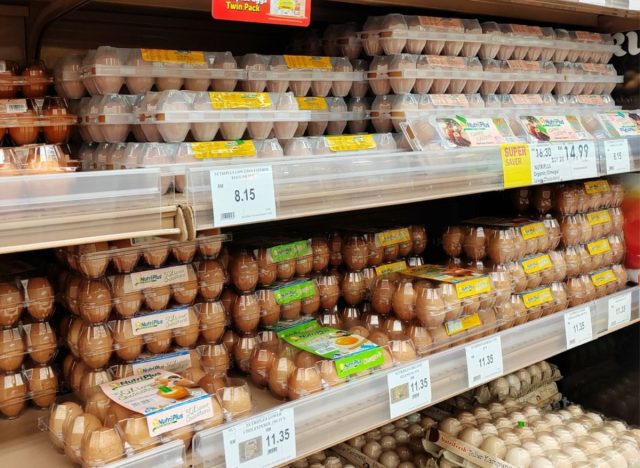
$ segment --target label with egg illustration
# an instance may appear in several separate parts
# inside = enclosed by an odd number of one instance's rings
[[[445,327],[447,335],[451,336],[456,334],[476,327],[482,325],[481,319],[477,313],[454,320],[445,323]]]
[[[522,294],[523,303],[527,309],[529,309],[553,301],[553,296],[550,288],[544,287],[545,288],[540,288],[530,292]]]
[[[524,259],[520,262],[526,274],[534,274],[552,268],[553,266],[550,256],[546,254],[536,255],[536,256]]]
[[[204,52],[200,51],[174,50],[152,49],[141,49],[141,56],[143,61],[148,62],[180,63],[185,64],[205,64],[206,61]]]
[[[611,251],[610,243],[609,243],[608,239],[604,238],[596,241],[591,242],[587,244],[587,249],[590,255],[593,256]]]
[[[151,357],[152,358],[137,360],[131,364],[133,374],[142,374],[158,370],[164,370],[172,372],[181,372],[194,365],[189,351],[179,351],[177,352],[164,354]]]
[[[262,109],[271,108],[273,105],[269,94],[265,92],[209,92],[209,96],[212,108],[215,109]]]
[[[591,274],[591,280],[594,286],[599,287],[617,281],[616,274],[610,269],[608,269],[603,271]]]
[[[378,148],[372,134],[363,134],[361,135],[347,135],[325,136],[324,138],[327,145],[332,152],[358,151]]]
[[[284,305],[286,304],[315,296],[316,288],[312,280],[298,280],[291,282],[276,286],[273,288],[273,292],[276,303],[280,305]]]
[[[449,148],[476,146],[486,146],[499,145],[511,142],[515,140],[515,136],[504,118],[473,118],[457,115],[452,117],[435,118],[435,125],[445,146]]]
[[[593,226],[605,223],[611,223],[611,218],[608,210],[600,210],[593,212],[587,213],[586,216],[588,223]]]
[[[180,309],[170,310],[131,318],[132,334],[137,336],[167,330],[185,327],[189,324],[189,307],[185,307]]]
[[[376,245],[380,246],[385,247],[397,244],[411,242],[411,236],[408,228],[401,228],[397,229],[387,230],[375,234]]]
[[[200,160],[207,159],[238,157],[253,157],[257,155],[256,149],[253,140],[234,140],[232,141],[198,142],[189,143],[194,158]]]
[[[124,292],[129,292],[155,288],[184,282],[189,279],[188,270],[189,266],[185,265],[170,267],[131,273],[125,278],[124,287]]]
[[[286,64],[289,69],[304,69],[333,70],[333,67],[331,63],[330,57],[320,56],[308,56],[288,55],[284,55],[283,57]]]
[[[538,116],[533,116],[529,115],[520,117],[521,124],[531,138],[535,141],[545,142],[554,141],[569,141],[589,139],[590,135],[585,130],[577,117],[572,115]]]
[[[192,387],[193,383],[177,374],[162,370],[158,370],[100,384],[101,389],[110,400],[130,410],[145,416],[150,437],[157,436],[173,430],[188,426],[202,420],[213,418],[214,412],[211,397],[202,388]]]
[[[546,233],[546,229],[543,222],[538,222],[536,223],[532,223],[524,225],[520,227],[520,231],[524,240],[528,240],[544,236]]]
[[[407,269],[406,261],[402,260],[397,262],[381,265],[375,267],[376,276],[380,276],[385,275],[391,273],[403,271]]]
[[[598,113],[598,118],[612,137],[620,137],[640,135],[640,124],[638,123],[640,119],[637,118],[637,114],[631,114],[627,111],[618,111],[614,112]]]
[[[267,253],[268,257],[272,263],[278,263],[289,260],[312,255],[311,240],[307,239],[274,246],[267,249]]]
[[[605,179],[600,179],[602,180],[586,181],[584,183],[585,190],[587,194],[595,194],[609,192],[611,191],[608,181]]]
[[[299,110],[327,110],[328,108],[327,103],[325,98],[321,97],[296,97],[297,104]]]

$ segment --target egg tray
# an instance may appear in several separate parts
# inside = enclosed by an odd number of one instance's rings
[[[26,76],[8,75],[6,70],[1,70],[3,67],[0,66],[0,99],[15,99],[21,91],[25,98],[33,99],[40,99],[45,97],[48,88],[54,81],[53,77],[47,76]],[[5,62],[0,60],[0,63]]]
[[[107,273],[110,267],[117,273],[130,273],[141,268],[160,268],[166,266],[192,263],[195,258],[202,259],[216,259],[222,247],[222,243],[232,241],[232,233],[219,233],[201,232],[195,240],[185,241],[179,241],[158,237],[138,238],[68,247],[56,249],[55,254],[65,265],[89,278],[99,278]]]
[[[557,184],[553,186],[549,196],[539,200],[547,205],[551,205],[552,209],[562,215],[572,215],[594,211],[621,207],[624,197],[624,190],[623,186],[617,179],[611,178],[592,180],[581,182]],[[530,195],[524,203],[531,204]],[[532,193],[527,191],[526,196]],[[611,213],[615,215],[618,213]]]
[[[0,372],[0,416],[10,419],[18,418],[26,407],[28,402],[31,401],[35,407],[41,409],[50,407],[55,402],[55,398],[59,388],[58,376],[52,367],[48,366],[36,366],[29,368],[23,368],[14,372]],[[44,388],[44,381],[51,388]],[[36,376],[40,376],[39,380],[33,381]]]
[[[577,306],[607,295],[612,294],[625,288],[628,278],[624,265],[616,264],[609,268],[605,268],[593,271],[589,273],[567,279],[565,283],[570,307]]]
[[[0,128],[26,128],[24,129],[37,128],[42,131],[42,127],[61,126],[71,126],[77,124],[77,117],[68,113],[65,102],[64,109],[52,108],[52,113],[48,113],[47,102],[47,98],[43,99],[0,99]]]
[[[22,324],[9,328],[4,328],[0,329],[0,372],[10,372],[19,370],[26,363],[30,362],[34,365],[49,364],[57,354],[58,342],[57,336],[53,328],[49,322],[35,322],[33,323]],[[34,331],[33,335],[30,333]]]
[[[510,301],[511,306],[515,313],[514,323],[517,325],[543,317],[566,309],[571,304],[564,283],[560,282],[554,282],[512,294]]]
[[[548,285],[555,282],[564,281],[567,277],[567,268],[563,255],[561,251],[549,251],[528,256],[514,261],[493,265],[493,269],[499,274],[499,272],[505,272],[511,285],[511,290],[518,293],[526,290]],[[496,281],[494,278],[494,285]]]
[[[557,104],[566,107],[576,107],[591,108],[595,110],[601,110],[619,108],[611,96],[606,94],[598,95],[590,94],[574,94],[570,95],[557,96]]]
[[[562,245],[567,246],[589,243],[613,234],[622,235],[623,231],[624,217],[621,209],[617,208],[609,208],[600,210],[592,211],[582,214],[571,215],[565,216],[560,219],[560,227],[562,231]]]
[[[403,51],[410,53],[420,53],[424,51],[437,55],[442,53],[446,55],[471,57],[478,55],[484,59],[511,59],[544,60],[607,63],[618,49],[610,35],[558,29],[547,27],[500,24],[489,22],[478,24],[478,20],[448,20],[460,23],[439,28],[438,21],[442,18],[435,18],[427,24],[420,24],[418,16],[418,21],[412,20],[411,30],[403,18],[398,18],[398,23],[394,28],[384,29],[381,24],[370,24],[366,31],[360,32],[357,37],[361,40],[365,54],[370,56],[379,55],[382,51],[387,55],[397,54]]]
[[[176,307],[192,305],[200,294],[201,300],[208,301],[216,300],[222,291],[225,280],[224,271],[215,260],[204,260],[191,264],[179,265],[157,269],[148,269],[120,275],[92,279],[70,276],[61,295],[60,300],[72,313],[91,323],[101,323],[107,321],[112,313],[123,318],[134,316],[140,312],[165,310],[173,303]],[[198,264],[202,266],[197,275]]]
[[[0,158],[3,162],[0,166],[0,171],[3,176],[26,175],[34,175],[46,173],[64,173],[75,172],[79,165],[75,161],[70,158],[71,151],[67,145],[55,144],[30,144],[32,145],[0,148]],[[30,186],[29,190],[34,190]]]
[[[607,236],[588,244],[580,244],[573,246],[565,247],[563,254],[567,267],[567,277],[588,273],[591,270],[613,265],[617,263],[622,263],[626,253],[626,246],[623,239],[617,234]]]
[[[25,310],[31,318],[30,320],[40,321],[48,319],[52,314],[54,310],[54,305],[55,293],[52,285],[45,277],[36,277],[20,279],[15,277],[2,282],[0,285],[2,292],[0,295],[0,328],[5,327],[10,327],[18,323]],[[31,282],[31,294],[29,291],[29,282]]]

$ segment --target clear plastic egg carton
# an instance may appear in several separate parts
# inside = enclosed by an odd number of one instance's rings
[[[4,139],[5,134],[8,134],[11,141],[14,145],[28,145],[36,143],[40,135],[49,144],[63,144],[68,141],[72,128],[77,122],[77,117],[70,114],[67,104],[62,98],[52,97],[47,97],[43,99],[22,99],[0,100],[0,142]]]
[[[2,353],[0,357],[0,373],[4,372],[8,373],[20,371],[23,366],[31,367],[49,364],[57,354],[58,339],[54,330],[49,322],[45,321],[17,325],[0,329],[0,349]]]
[[[34,364],[30,366],[11,371],[4,372],[0,371],[0,416],[10,419],[18,418],[30,401],[38,409],[49,408],[55,401],[56,395],[59,389],[59,380],[56,372],[51,366]]]
[[[157,237],[126,239],[108,242],[101,242],[61,248],[56,250],[56,254],[67,266],[89,278],[99,278],[111,270],[117,273],[131,273],[140,267],[149,268],[159,268],[172,264],[190,264],[195,258],[202,259],[217,259],[223,243],[232,240],[232,234],[222,234],[217,230],[201,231],[195,240],[187,241],[178,241]]]
[[[79,317],[71,322],[65,339],[68,347],[74,357],[83,362],[87,368],[95,370],[105,367],[116,358],[122,362],[131,363],[137,368],[142,367],[135,363],[142,359],[148,361],[149,357],[158,357],[175,350],[194,348],[200,339],[214,342],[221,338],[227,324],[227,317],[221,302],[203,302],[189,306],[138,314],[129,317],[112,320],[106,323],[95,324],[85,323]],[[186,360],[185,356],[174,356],[177,361]]]
[[[314,263],[314,253],[311,239],[283,237],[270,237],[245,240],[246,242],[253,245],[253,254],[258,263],[259,270],[258,285],[263,286],[268,286],[280,281],[287,281],[296,276],[307,276],[314,271],[322,271],[328,266],[328,260]]]
[[[402,151],[398,146],[393,134],[389,133],[381,133],[365,134],[309,137],[295,137],[284,142],[284,156],[338,155],[345,156],[365,153],[369,154],[378,153],[390,153]]]
[[[607,112],[605,109],[600,110],[589,119],[585,119],[585,124],[590,131],[602,138],[633,138],[640,135],[640,130],[638,126],[638,121],[640,121],[640,110],[629,111],[617,110]]]
[[[567,276],[573,276],[590,272],[592,270],[612,265],[616,263],[622,263],[626,252],[626,246],[622,237],[616,234],[606,236],[588,243],[571,246],[566,247],[562,253],[565,259],[567,272]]]
[[[16,277],[12,278],[5,278],[0,281],[0,328],[16,326],[21,320],[25,323],[38,322],[49,319],[54,311],[55,292],[53,286],[46,277],[29,277],[21,278]]]
[[[45,97],[50,86],[53,82],[51,75],[42,62],[35,62],[25,67],[21,67],[14,62],[5,60],[0,60],[0,99],[14,99],[20,94],[27,99],[40,99]]]
[[[349,95],[363,97],[366,93],[366,89],[361,88],[366,76],[362,64],[358,62],[354,65],[347,57],[338,57],[283,55],[266,56],[255,54],[247,54],[240,59],[240,64],[247,72],[246,80],[241,83],[241,90],[249,92],[259,92],[284,93],[289,91],[299,98],[308,95],[323,97],[329,96],[342,97]],[[357,89],[352,90],[353,83],[358,83]]]
[[[487,261],[486,266],[493,269],[491,276],[495,284],[498,282],[505,282],[505,288],[508,283],[513,292],[520,293],[528,289],[532,289],[537,288],[542,285],[550,285],[551,283],[564,281],[568,275],[568,268],[562,252],[551,250],[543,253],[531,255],[518,259],[496,264]]]
[[[61,298],[62,303],[74,314],[91,323],[98,324],[106,321],[113,316],[127,318],[138,314],[164,310],[193,304],[199,295],[201,301],[213,301],[218,299],[225,281],[224,268],[215,260],[203,260],[195,263],[154,269],[143,270],[95,279],[87,279],[71,274],[67,280]]]
[[[560,219],[560,226],[562,233],[562,242],[564,246],[570,246],[580,244],[585,244],[613,234],[622,235],[623,233],[622,229],[624,220],[621,210],[613,208],[572,215],[567,215]]]
[[[62,96],[74,99],[82,97],[86,91],[91,95],[120,93],[124,85],[129,94],[143,94],[155,87],[158,91],[186,89],[193,91],[206,91],[210,89],[217,91],[233,91],[238,81],[247,78],[246,70],[238,69],[236,60],[230,52],[212,52],[151,49],[131,49],[102,46],[94,50],[90,50],[85,56],[71,55],[63,57],[56,65],[54,72],[56,90]]]
[[[484,94],[491,94],[495,93],[506,94],[549,94],[556,88],[558,83],[563,81],[564,77],[559,74],[553,62],[546,61],[508,60],[482,59],[483,76],[480,91]]]
[[[624,82],[624,77],[618,75],[614,66],[610,64],[576,63],[568,62],[556,62],[555,66],[559,74],[563,75],[563,81],[556,84],[554,91],[555,95],[576,94],[610,94],[618,84]]]
[[[604,95],[594,95],[580,94],[578,95],[563,95],[557,97],[557,105],[565,107],[580,107],[593,110],[608,109],[613,109],[618,107],[613,99],[610,95],[602,94]]]
[[[561,97],[557,100],[551,93],[539,94],[488,94],[482,96],[487,108],[497,108],[504,109],[508,112],[512,109],[538,109],[546,111],[551,107],[559,106]]]
[[[507,306],[503,308],[502,312],[509,316],[509,311],[504,309],[510,309],[514,316],[514,324],[517,325],[543,317],[567,309],[569,302],[565,286],[563,282],[554,282],[512,294],[511,298]]]
[[[75,172],[79,164],[70,158],[71,150],[65,145],[34,144],[22,146],[0,148],[0,175],[5,176],[12,176],[67,173]],[[41,189],[33,184],[26,184],[25,189],[15,185],[7,186],[6,196],[11,190],[16,190],[15,196],[21,195],[26,189],[28,196],[37,197],[42,193],[51,193],[43,188]],[[61,192],[66,193],[67,184],[63,181],[56,182]]]
[[[592,301],[596,299],[623,289],[625,288],[628,278],[626,270],[623,265],[615,264],[614,265],[575,276],[567,279],[565,283],[570,307],[572,307]]]

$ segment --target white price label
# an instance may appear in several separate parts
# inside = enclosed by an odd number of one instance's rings
[[[272,166],[250,166],[244,167],[210,170],[211,191],[214,219],[214,226],[220,227],[245,223],[270,220],[276,217],[275,195]]]
[[[628,9],[631,10],[639,11],[640,9],[640,0],[629,0]]]
[[[387,380],[389,395],[390,418],[395,418],[413,411],[425,406],[430,403],[432,398],[430,376],[429,361],[422,361],[391,372],[387,376]]]
[[[572,179],[594,178],[598,176],[596,149],[593,141],[578,141],[567,143],[556,143],[552,144],[552,151],[555,156],[564,160],[570,169]]]
[[[223,439],[226,468],[261,468],[283,464],[296,457],[296,450],[294,416],[293,408],[289,408],[271,412],[248,420],[223,431]]]
[[[465,348],[469,387],[477,386],[479,384],[497,378],[503,374],[503,360],[501,344],[501,340],[499,336],[498,336],[476,343],[470,345]]]
[[[630,157],[629,144],[626,139],[620,139],[616,140],[604,140],[604,146],[606,161],[606,173],[610,175],[613,174],[630,172],[631,169],[630,164]]]
[[[553,150],[554,145],[547,143],[542,144],[534,144],[530,145],[531,170],[532,182],[533,185],[558,182],[571,179],[571,171],[566,159],[562,153]]]
[[[581,3],[586,3],[601,6],[605,6],[605,0],[580,0]]]
[[[593,338],[591,315],[591,307],[585,307],[580,309],[569,312],[564,315],[567,350],[591,341]]]
[[[631,321],[631,313],[632,301],[631,292],[624,293],[626,294],[611,298],[608,301],[608,329],[627,322]]]

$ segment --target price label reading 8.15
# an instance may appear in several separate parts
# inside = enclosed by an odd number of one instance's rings
[[[412,412],[425,406],[430,403],[432,398],[430,378],[430,370],[428,361],[421,361],[414,364],[395,370],[387,375],[387,380],[389,396],[390,419]]]
[[[586,307],[569,312],[564,315],[566,340],[567,349],[570,349],[590,341],[592,340],[593,336],[591,317],[591,311],[590,307]]]
[[[270,220],[276,217],[275,195],[272,166],[247,166],[210,170],[211,196],[213,208],[214,227],[221,227],[246,223]]]
[[[296,439],[294,423],[293,409],[289,408],[265,414],[248,420],[223,431],[223,439],[226,467],[251,468],[259,468],[280,465],[296,457]]]
[[[606,162],[606,173],[609,175],[613,174],[630,172],[631,168],[630,159],[629,142],[625,139],[620,139],[616,140],[604,140],[604,146]]]
[[[477,343],[471,344],[465,348],[468,378],[468,384],[470,388],[479,384],[497,378],[503,374],[503,360],[501,344],[501,338],[497,336]]]

